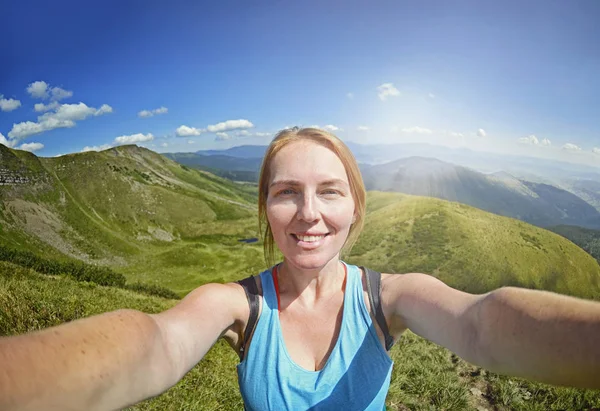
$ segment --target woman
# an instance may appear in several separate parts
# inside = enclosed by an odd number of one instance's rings
[[[455,352],[464,359],[493,371],[560,385],[600,389],[600,304],[550,293],[506,287],[483,295],[473,295],[453,289],[425,274],[381,275],[381,305],[386,322],[380,327],[372,320],[365,271],[340,261],[340,250],[353,244],[361,229],[365,218],[365,191],[357,165],[348,148],[334,136],[318,129],[292,129],[279,132],[266,152],[259,184],[259,213],[265,228],[265,248],[268,259],[273,257],[273,241],[284,256],[283,262],[257,277],[260,313],[259,322],[244,335],[251,312],[245,291],[239,284],[207,284],[196,289],[174,307],[155,316],[132,310],[122,310],[80,320],[31,334],[0,339],[0,409],[116,409],[165,392],[195,366],[221,336],[244,357],[237,370],[247,409],[383,409],[392,363],[385,350],[385,327],[396,340],[406,328]]]

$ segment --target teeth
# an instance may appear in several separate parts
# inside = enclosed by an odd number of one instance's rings
[[[299,235],[295,236],[301,241],[306,242],[315,242],[320,240],[324,238],[324,236],[323,235],[317,236],[306,236]]]

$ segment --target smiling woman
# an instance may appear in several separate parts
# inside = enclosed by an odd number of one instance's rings
[[[269,265],[275,263],[273,258],[275,240],[267,210],[281,202],[275,201],[286,189],[287,200],[291,200],[295,203],[303,199],[307,199],[303,182],[318,183],[318,187],[307,187],[315,192],[319,191],[321,202],[329,203],[329,213],[335,213],[332,207],[343,205],[349,206],[349,199],[352,203],[352,223],[342,244],[346,250],[352,247],[362,229],[366,212],[366,192],[360,171],[352,153],[345,144],[331,134],[319,129],[309,128],[300,130],[295,128],[282,131],[274,138],[265,155],[259,181],[259,229],[264,232],[264,246],[266,258]],[[318,204],[310,202],[301,206],[304,211],[312,212]],[[288,167],[288,161],[294,162],[295,167]]]
[[[426,274],[381,274],[343,262],[340,258],[341,250],[350,248],[362,229],[365,213],[365,191],[355,159],[341,140],[323,130],[294,128],[279,132],[269,147],[263,163],[259,185],[259,213],[265,241],[265,255],[271,268],[238,283],[202,285],[172,308],[154,316],[130,309],[103,314],[31,334],[0,339],[0,409],[118,409],[164,392],[196,365],[219,338],[224,337],[242,359],[237,368],[241,393],[247,409],[309,409],[384,410],[393,362],[387,354],[393,342],[407,329],[455,352],[464,359],[493,371],[559,385],[600,389],[600,304],[547,292],[506,287],[479,296],[459,291]],[[273,266],[274,245],[283,253],[283,261]]]

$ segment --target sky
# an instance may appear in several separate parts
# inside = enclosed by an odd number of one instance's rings
[[[0,5],[0,143],[47,157],[134,143],[158,152],[188,152],[250,144],[267,144],[278,130],[292,126],[319,126],[346,140],[363,144],[420,142],[492,152],[544,157],[600,166],[600,2],[592,0],[572,2],[546,0],[540,1],[335,1],[107,1],[24,1]]]

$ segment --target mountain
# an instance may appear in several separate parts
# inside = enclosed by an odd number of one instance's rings
[[[264,145],[242,145],[233,147],[223,150],[200,150],[195,153],[205,155],[222,155],[239,158],[260,158],[264,157],[266,151],[268,146]]]
[[[600,230],[596,230],[588,229],[576,226],[560,225],[562,226],[549,227],[548,229],[568,239],[580,247],[587,252],[598,261],[600,262]]]
[[[238,181],[257,182],[262,162],[262,157],[253,157],[247,158],[230,156],[232,155],[218,154],[180,153],[163,153],[164,156],[186,166],[201,169],[231,180]]]
[[[382,271],[395,273],[422,272],[434,275],[453,287],[475,293],[481,293],[506,285],[552,290],[562,293],[587,298],[600,299],[600,267],[595,259],[583,250],[564,238],[547,230],[513,219],[492,214],[463,204],[430,198],[393,193],[369,192],[367,216],[364,230],[348,257],[348,261]]]
[[[546,226],[563,224],[578,225],[593,228],[600,227],[600,212],[589,204],[572,193],[547,184],[535,183],[518,179],[505,172],[488,175],[463,167],[430,158],[412,157],[362,169],[365,182],[368,190],[392,191],[439,198],[466,204],[497,214],[516,218],[540,226]]]
[[[600,180],[584,179],[564,179],[559,184],[569,191],[581,198],[600,211]]]
[[[247,158],[221,154],[215,154],[207,155],[196,153],[165,153],[162,155],[179,163],[190,167],[201,166],[232,171],[246,171],[259,172],[262,161],[262,157],[253,157]]]
[[[38,158],[33,154],[0,146],[0,243],[50,257],[74,258],[90,263],[112,266],[131,280],[157,279],[165,275],[166,286],[178,292],[186,292],[204,280],[222,281],[258,267],[262,260],[260,247],[238,244],[238,239],[256,237],[255,188],[234,183],[206,172],[188,168],[149,150],[135,146],[123,146],[100,152],[81,153],[52,158]],[[219,270],[223,258],[232,263],[226,270]]]

